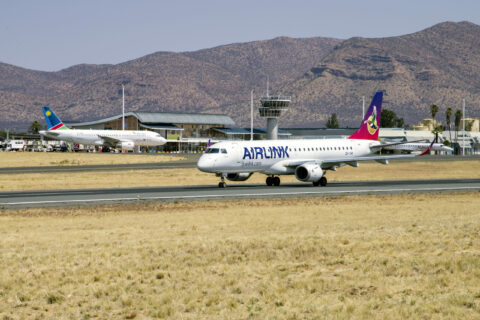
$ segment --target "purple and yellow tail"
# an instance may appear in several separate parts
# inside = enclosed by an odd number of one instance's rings
[[[375,94],[372,100],[371,104],[365,116],[359,129],[348,138],[350,139],[373,140],[378,140],[382,103],[383,93],[380,91]]]
[[[48,130],[65,130],[69,129],[55,114],[48,106],[42,106],[42,108],[45,118],[47,125]]]

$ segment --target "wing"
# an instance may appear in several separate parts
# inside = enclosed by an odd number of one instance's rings
[[[365,161],[375,161],[384,164],[388,164],[388,160],[412,158],[417,155],[390,155],[388,156],[375,156],[353,157],[348,157],[332,159],[324,159],[326,160],[318,159],[306,159],[287,162],[283,166],[296,168],[295,167],[302,165],[306,163],[312,163],[319,164],[322,169],[332,169],[343,166],[348,165],[355,167],[358,167],[358,162]]]
[[[103,139],[105,145],[110,147],[114,147],[119,143],[126,140],[122,140],[106,136],[98,135],[101,139]]]

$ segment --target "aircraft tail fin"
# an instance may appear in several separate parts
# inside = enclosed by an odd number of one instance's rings
[[[48,130],[65,130],[69,129],[56,115],[48,106],[42,106],[42,108],[45,118],[47,125]]]
[[[424,152],[419,155],[422,156],[430,154],[431,150],[431,147],[432,149],[434,143],[436,142],[436,139],[434,138],[429,147]]]
[[[369,108],[366,113],[361,125],[359,129],[348,138],[350,139],[373,140],[378,140],[380,124],[381,110],[382,106],[383,92],[379,91],[374,96],[371,103]]]
[[[209,139],[206,147],[204,152],[206,152],[209,148],[211,144],[211,140]]]

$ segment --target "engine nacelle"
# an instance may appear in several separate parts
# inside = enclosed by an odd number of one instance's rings
[[[135,145],[134,144],[133,142],[129,141],[122,141],[117,144],[117,148],[121,148],[123,150],[133,150]]]
[[[226,177],[228,180],[233,181],[244,181],[248,179],[253,173],[251,172],[249,173],[228,173]]]
[[[300,181],[307,182],[311,182],[318,181],[323,175],[323,171],[319,165],[317,164],[310,164],[306,163],[308,164],[301,165],[296,168],[295,173],[296,178]]]

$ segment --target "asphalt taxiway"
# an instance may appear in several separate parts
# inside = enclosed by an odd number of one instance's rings
[[[4,167],[0,168],[0,174],[13,174],[36,173],[84,172],[97,171],[139,170],[171,169],[180,168],[195,168],[200,155],[201,154],[191,154],[186,156],[186,159],[182,160],[166,162],[136,163],[138,164],[114,164],[92,165],[67,165],[63,166],[59,165],[53,166],[41,166],[19,167]],[[480,160],[480,156],[476,155],[472,156],[449,156],[427,156],[403,159],[397,159],[393,161],[397,162],[428,161],[461,161]],[[153,160],[156,155],[152,155]]]
[[[327,187],[314,187],[308,183],[287,183],[277,187],[270,187],[260,184],[229,184],[227,188],[223,189],[213,186],[179,186],[157,187],[127,188],[63,190],[0,192],[0,209],[7,209],[58,206],[71,206],[155,202],[190,201],[254,199],[321,197],[335,196],[362,195],[425,193],[480,192],[480,179],[443,179],[438,180],[366,181],[342,182],[330,182]]]

